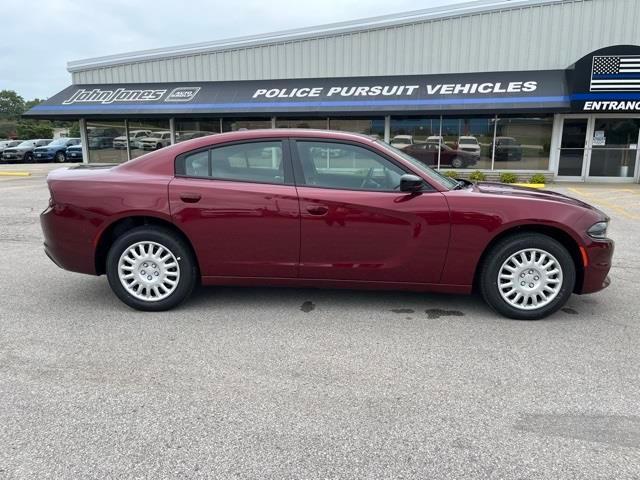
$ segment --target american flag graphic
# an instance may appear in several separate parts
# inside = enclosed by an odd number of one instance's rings
[[[640,91],[640,55],[633,56],[594,56],[593,61],[590,88],[591,91]]]

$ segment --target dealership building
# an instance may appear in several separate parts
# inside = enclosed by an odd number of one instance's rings
[[[525,177],[538,173],[557,180],[583,181],[638,182],[640,175],[639,140],[640,124],[640,0],[574,0],[481,1],[249,37],[120,54],[69,62],[71,85],[26,113],[30,118],[80,120],[84,162],[123,162],[156,148],[204,135],[242,129],[273,128],[310,128],[348,131],[374,135],[399,147],[435,149],[430,162],[434,167],[486,171],[490,176],[505,170]],[[465,150],[475,156],[475,163],[461,165],[455,152]]]

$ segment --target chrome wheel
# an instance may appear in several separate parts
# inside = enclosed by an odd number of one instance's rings
[[[510,306],[522,310],[533,310],[543,307],[553,301],[560,291],[563,279],[562,267],[554,256],[544,250],[531,248],[518,251],[509,257],[502,265],[498,273],[498,284],[500,295]]]
[[[172,294],[177,287],[180,279],[180,267],[177,259],[169,249],[155,242],[144,241],[133,244],[124,251],[120,257],[118,264],[118,276],[123,287],[133,296],[138,299],[149,302],[163,300]]]

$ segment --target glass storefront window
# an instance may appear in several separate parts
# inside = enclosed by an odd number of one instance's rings
[[[589,170],[589,176],[600,177],[634,177],[640,128],[640,119],[634,118],[605,119],[596,117],[594,127],[594,132]]]
[[[135,158],[144,154],[167,146],[171,144],[171,134],[169,124],[169,119],[165,120],[129,120],[128,124],[130,149],[131,159]],[[123,139],[116,142],[126,150],[126,144]]]
[[[176,142],[179,142],[214,134],[220,133],[220,119],[216,118],[176,118],[174,123],[176,132]]]
[[[440,135],[440,117],[426,118],[400,118],[392,117],[390,121],[390,138],[389,143],[396,148],[403,149],[410,145],[417,143],[426,143],[429,137],[436,138]]]
[[[460,117],[456,118],[446,117],[442,118],[442,142],[447,155],[440,154],[440,168],[458,168],[491,169],[491,159],[495,117]],[[428,141],[438,143],[437,133]]]
[[[327,118],[302,119],[298,119],[290,118],[292,119],[282,118],[277,117],[276,120],[276,128],[291,128],[314,129],[327,129]]]
[[[125,126],[124,121],[103,121],[99,122],[93,121],[87,121],[87,134],[89,157],[88,161],[91,163],[121,163],[128,160],[126,146]],[[120,147],[123,143],[124,148]]]
[[[250,119],[244,118],[232,119],[228,118],[223,120],[223,132],[226,132],[242,130],[267,129],[271,129],[271,119],[262,118],[258,118]]]
[[[367,119],[361,118],[329,118],[329,129],[332,130],[342,131],[365,134],[365,135],[374,136],[380,139],[384,139],[384,120],[383,116],[378,118]]]
[[[549,170],[549,157],[553,124],[553,115],[546,116],[526,117],[513,118],[509,117],[500,117],[498,121],[495,143],[495,158],[494,169],[519,170]]]

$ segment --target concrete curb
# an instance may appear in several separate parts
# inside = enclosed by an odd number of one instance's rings
[[[525,187],[534,188],[540,189],[545,188],[546,185],[545,184],[541,184],[521,183],[514,183],[513,185]]]
[[[29,172],[24,172],[18,171],[14,172],[8,171],[0,171],[0,176],[18,176],[23,177],[30,176],[33,175]]]

